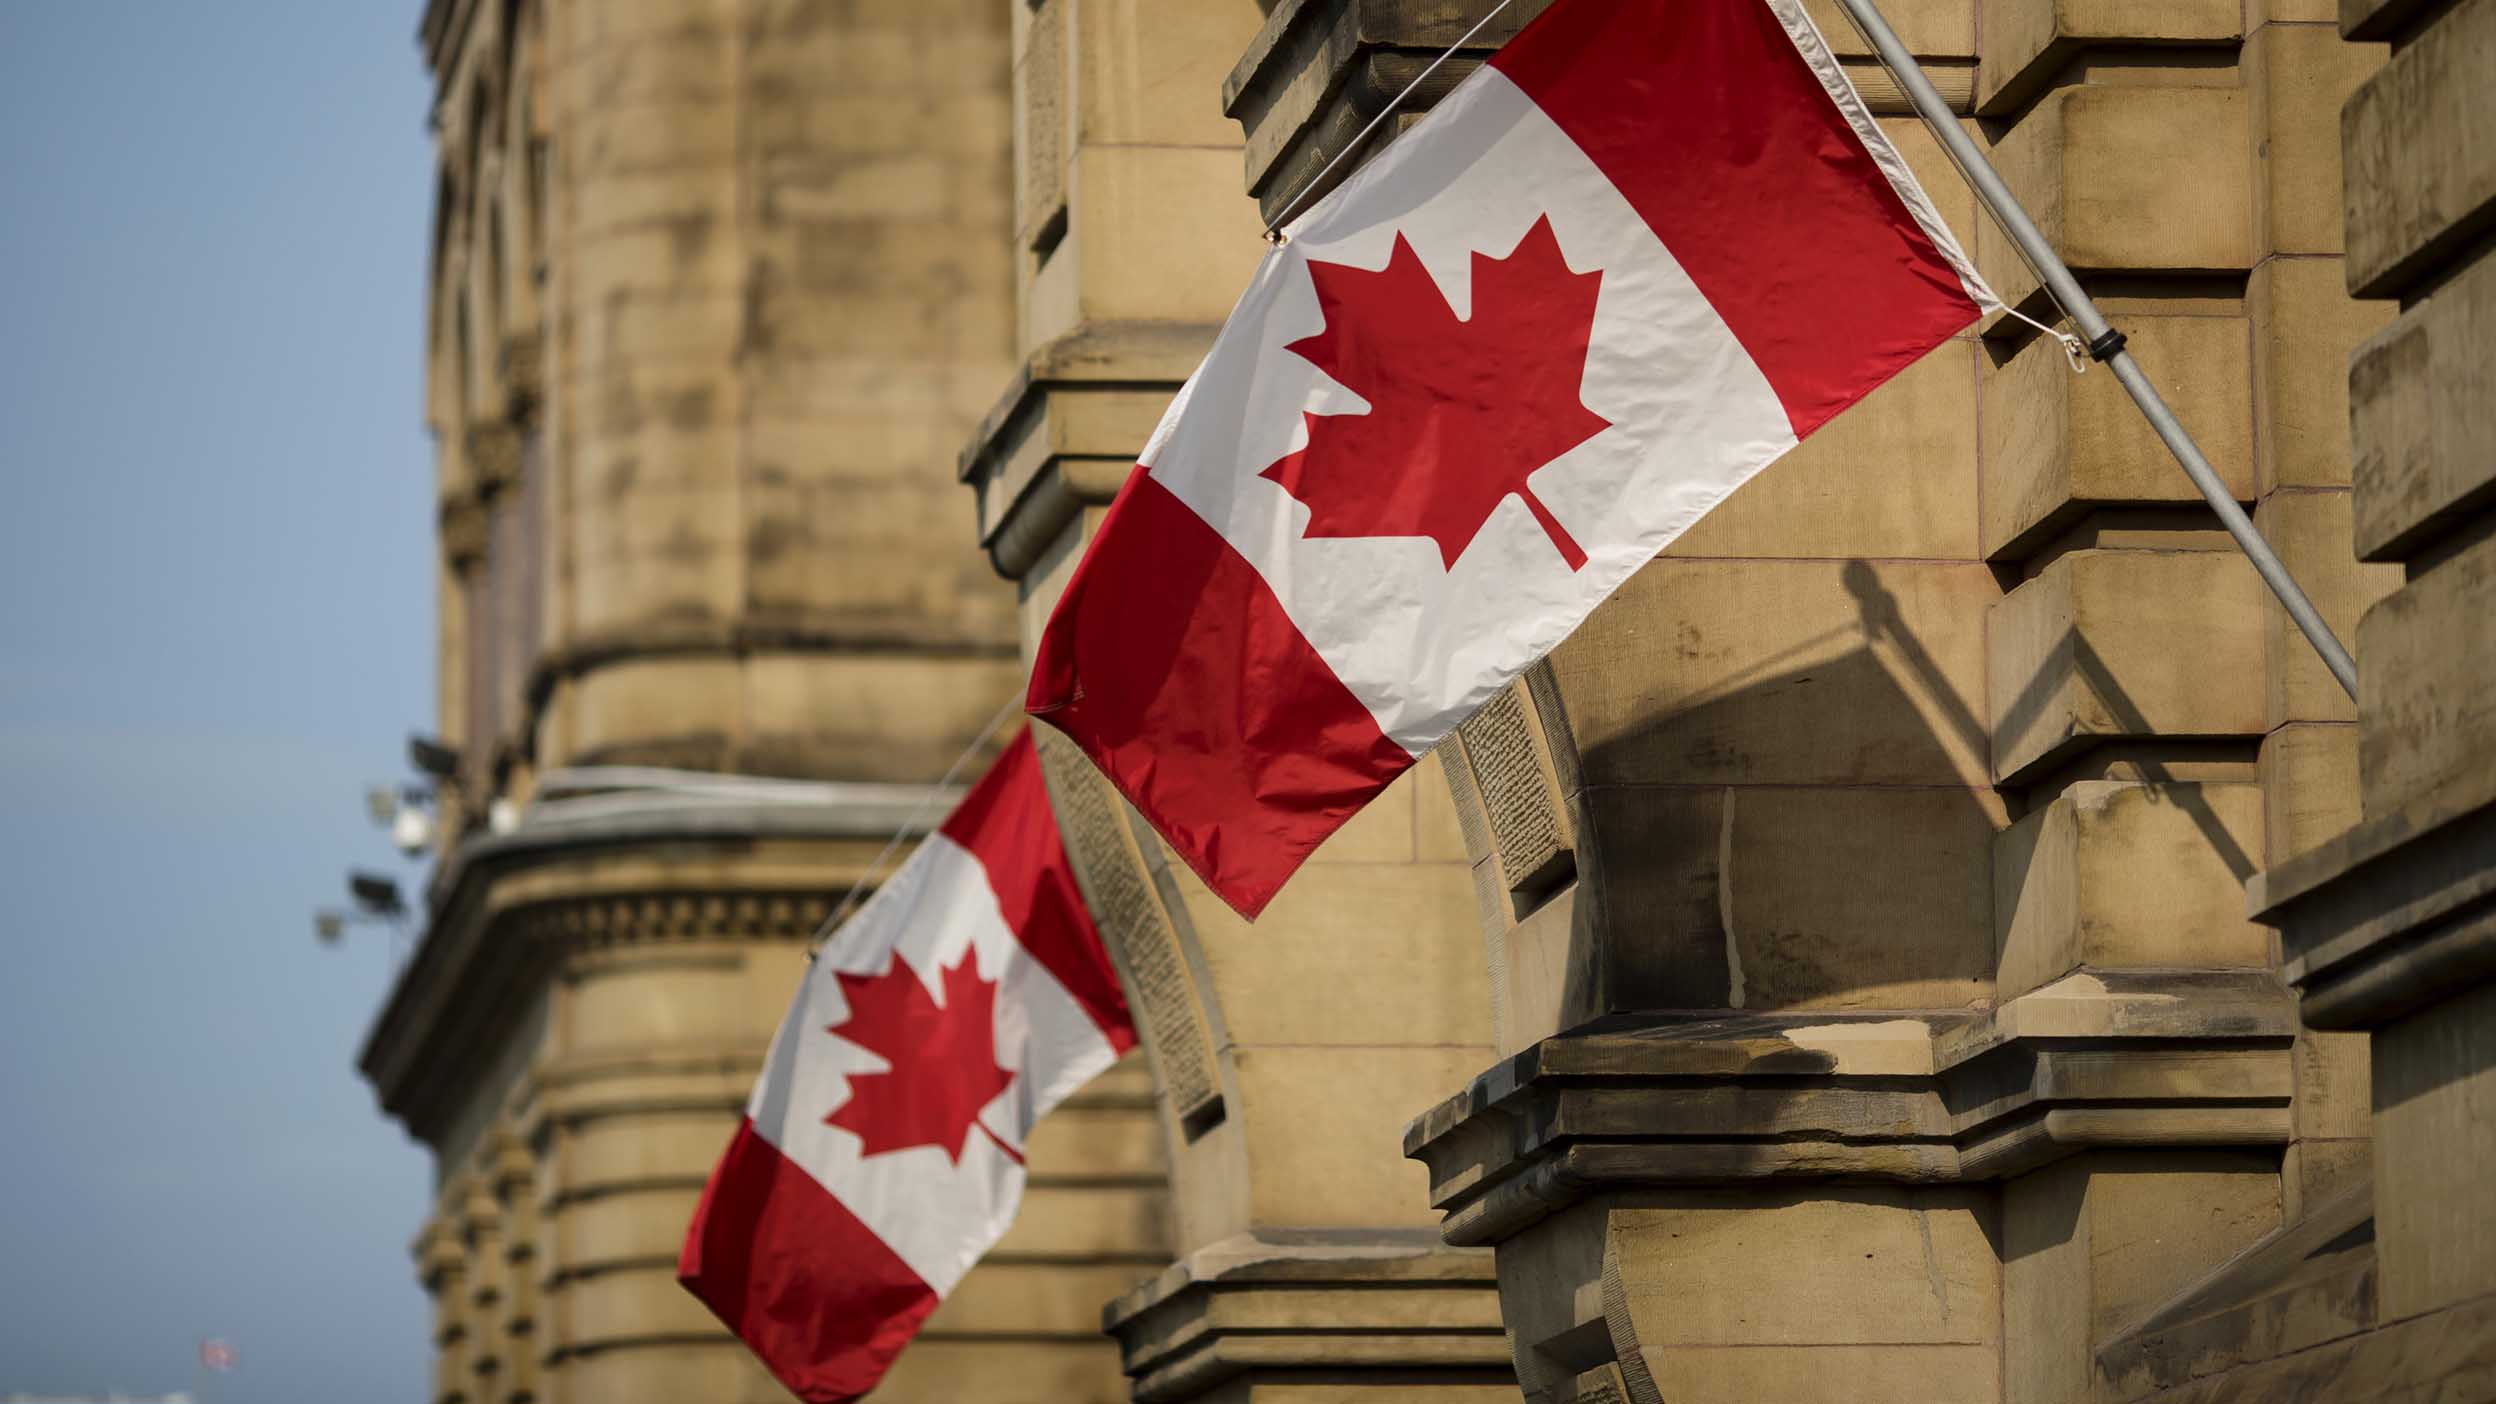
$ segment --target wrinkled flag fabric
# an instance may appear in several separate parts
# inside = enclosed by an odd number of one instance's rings
[[[872,1389],[944,1296],[1010,1226],[1025,1183],[1023,1149],[1034,1122],[1131,1048],[1136,1038],[1117,980],[1068,867],[1028,731],[1014,741],[947,820],[815,956],[776,1038],[742,1121],[704,1191],[681,1252],[678,1277],[800,1398],[820,1404],[857,1399]]]
[[[1218,895],[1253,918],[1315,847],[1729,493],[1848,406],[1997,305],[1804,12],[1802,0],[1559,0],[1391,145],[1288,228],[1154,434],[1071,579],[1039,643],[1028,708],[1079,745]]]

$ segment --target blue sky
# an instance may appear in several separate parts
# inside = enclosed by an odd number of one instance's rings
[[[386,933],[361,928],[337,951],[315,946],[309,913],[337,899],[348,866],[402,869],[361,813],[362,785],[402,774],[404,737],[431,717],[428,447],[419,423],[421,307],[429,173],[417,0],[247,0],[241,3],[0,3],[0,476],[0,943],[0,1393],[192,1390],[209,1402],[418,1401],[426,1395],[426,1311],[405,1250],[428,1197],[426,1157],[376,1110],[351,1057],[392,972]],[[202,1385],[197,1341],[213,1334],[237,1345],[241,1370]]]

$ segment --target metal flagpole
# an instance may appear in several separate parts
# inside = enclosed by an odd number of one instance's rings
[[[1837,0],[1912,101],[1923,120],[1953,158],[1976,193],[2074,323],[2093,358],[2105,362],[2348,695],[2356,698],[2357,678],[2354,661],[2233,497],[2215,470],[2125,348],[2125,337],[2110,324],[2053,250],[1871,0]]]

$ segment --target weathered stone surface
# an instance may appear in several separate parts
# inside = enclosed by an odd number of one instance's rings
[[[1667,557],[1634,577],[1551,655],[1551,669],[1588,785],[1684,783],[1980,784],[1982,739],[1960,725],[1981,691],[1983,606],[2000,592],[1989,571],[1975,562],[1687,561]]]
[[[2264,803],[2262,866],[2267,867],[2306,852],[2357,824],[2363,813],[2359,789],[2356,729],[2350,724],[2295,723],[2278,728],[2263,739],[2258,766]]]
[[[2496,840],[2496,775],[2467,771],[2389,814],[2377,815],[2305,854],[2275,864],[2248,884],[2249,905],[2257,918],[2280,929],[2284,975],[2303,995],[2304,1018],[2316,1028],[2373,1027],[2496,974],[2496,911],[2489,907],[2496,880],[2484,857]]]
[[[1981,7],[1982,63],[1977,91],[1977,111],[1989,115],[2007,115],[2035,96],[2076,54],[2092,46],[2181,45],[2224,45],[2239,38],[2245,21],[2240,7],[2220,0],[2186,0],[2186,4],[2124,0],[1985,0]]]
[[[2496,260],[2481,259],[2471,264],[2358,349],[2349,366],[2351,430],[2355,450],[2356,544],[2361,559],[2401,560],[2477,520],[2496,495],[2496,457],[2485,449],[2496,437]]]
[[[2091,509],[2116,504],[2195,504],[2203,500],[2140,412],[2111,375],[2073,375],[2059,344],[2039,335],[1987,375],[1984,384],[1983,550],[1989,560],[2020,560]],[[2232,316],[2131,316],[2121,320],[2134,356],[2241,501],[2254,498],[2250,348],[2245,320]]]
[[[2356,635],[2361,678],[2360,756],[2367,815],[2384,815],[2460,775],[2485,774],[2496,765],[2496,689],[2486,684],[2496,673],[2496,539],[2482,539],[2369,609]]]
[[[2389,319],[2389,309],[2348,297],[2337,259],[2276,257],[2264,260],[2249,278],[2246,301],[2254,332],[2255,461],[2257,488],[2346,486],[2351,474],[2350,355]]]
[[[1227,314],[1265,250],[1255,206],[1238,194],[1233,151],[1217,148],[1125,145],[1080,147],[1070,159],[1071,212],[1064,240],[1033,274],[1024,295],[1025,343],[1037,344],[1101,319],[1217,323]]]
[[[2264,1155],[2165,1153],[2104,1153],[2071,1159],[2007,1184],[2002,1207],[2004,1273],[2005,1399],[2025,1404],[2076,1404],[2098,1398],[2095,1346],[2278,1225],[2280,1208],[2276,1166]]]
[[[2007,782],[2089,747],[2112,738],[2254,736],[2264,730],[2262,587],[2246,560],[2229,552],[2088,550],[2069,553],[2004,597],[1992,612],[1987,643],[1994,776]]]
[[[2277,983],[2258,971],[2077,975],[1975,1015],[1807,1012],[1775,1015],[1618,1015],[1537,1045],[1477,1076],[1468,1091],[1429,1110],[1406,1131],[1405,1151],[1430,1166],[1431,1199],[1446,1215],[1442,1230],[1451,1243],[1501,1243],[1585,1197],[1645,1186],[1853,1179],[1929,1184],[2013,1176],[2084,1147],[2160,1145],[2280,1146],[2290,1139],[2289,1003]]]
[[[2340,42],[2329,29],[2314,24],[2272,24],[2258,26],[2247,33],[2242,58],[2255,158],[2255,227],[2261,250],[2267,254],[2312,255],[2338,253],[2343,245],[2342,186],[2338,113],[2347,98],[2384,58],[2380,47]]]
[[[2405,46],[2350,99],[2343,117],[2349,286],[2358,296],[2387,297],[2407,289],[2496,219],[2496,143],[2484,139],[2496,126],[2496,88],[2483,80],[2496,63],[2496,0],[2464,0],[2437,19],[2432,41]]]
[[[2384,1318],[2393,1321],[2496,1293],[2496,1178],[2484,1172],[2496,1149],[2496,983],[2483,982],[2441,1003],[2416,1010],[2376,1031],[2373,1061],[2378,1245]]]
[[[2362,1184],[2342,1193],[2301,1222],[2294,1221],[2246,1249],[2217,1274],[2177,1295],[2097,1350],[2099,1369],[2118,1399],[2134,1399],[2251,1364],[2290,1356],[2371,1329],[2377,1321],[2371,1192]]]
[[[2253,1401],[2298,1398],[2474,1399],[2496,1394],[2496,1304],[2483,1301],[2401,1322],[2199,1380],[2147,1397],[2147,1404],[2249,1404]]]
[[[1678,1007],[1789,1008],[1963,1007],[1982,1000],[1990,983],[1991,901],[1987,878],[1991,837],[2003,821],[1989,794],[1959,788],[1607,787],[1583,796],[1584,831],[1603,856],[1583,867],[1581,881],[1599,886],[1610,930],[1598,973],[1561,1005],[1558,1028],[1611,1010]]]
[[[2270,933],[2243,917],[2241,882],[2255,870],[2262,850],[2260,790],[2249,784],[2077,782],[2003,833],[1995,848],[1996,924],[2000,937],[1997,989],[2003,999],[2050,982],[2080,967],[2264,967],[2270,962]]]
[[[1864,556],[1969,559],[1976,555],[1977,513],[1967,486],[1976,473],[1979,421],[1973,341],[1961,338],[1938,348],[1837,418],[1711,511],[1667,549],[1672,558]]]
[[[2359,564],[2351,551],[2351,501],[2347,491],[2326,489],[2276,492],[2264,499],[2254,515],[2255,523],[2320,612],[2336,638],[2354,638],[2365,610],[2401,586],[2401,573],[2393,567]],[[2355,721],[2357,705],[2330,674],[2318,654],[2280,604],[2265,591],[2264,603],[2269,669],[2268,718],[2273,726],[2308,720]]]
[[[2441,4],[2444,0],[2337,0],[2336,17],[2343,37],[2350,40],[2380,40],[2394,38],[2423,13]]]
[[[1315,1404],[1322,1400],[1392,1398],[1397,1388],[1461,1402],[1515,1395],[1487,1253],[1448,1249],[1412,1235],[1344,1235],[1318,1240],[1269,1239],[1244,1234],[1204,1246],[1105,1308],[1103,1327],[1118,1340],[1137,1401],[1269,1398]],[[1332,1384],[1339,1392],[1305,1393],[1306,1384]]]
[[[2075,271],[2203,271],[2251,268],[2257,257],[2251,220],[2252,178],[2246,96],[2229,88],[2109,86],[2060,88],[2041,99],[1997,140],[1991,157],[2047,238]],[[1986,223],[1979,226],[1975,257],[1988,282],[2015,306],[2040,297],[2037,279],[1999,231]],[[2200,140],[2176,143],[2173,132],[2202,133]]]

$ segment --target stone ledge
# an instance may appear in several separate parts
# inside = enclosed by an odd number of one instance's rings
[[[2364,823],[2313,850],[2258,874],[2248,884],[2248,907],[2254,918],[2279,929],[2284,957],[2282,975],[2301,992],[2303,1020],[2314,1028],[2370,1028],[2496,975],[2496,819],[2496,768],[2462,774],[2395,812]]]
[[[2143,6],[2092,0],[1994,0],[1984,6],[1984,75],[1977,92],[1977,112],[1988,117],[2010,116],[2048,88],[2079,54],[2098,47],[2145,48],[2207,47],[2224,49],[2241,39],[2245,20],[2241,6],[2226,0],[2171,0],[2163,5]]]
[[[1491,1],[1417,3],[1413,0],[1279,0],[1222,87],[1223,108],[1245,132],[1245,188],[1270,220],[1394,98],[1464,36]],[[1519,0],[1425,81],[1384,128],[1389,139],[1401,133],[1547,7],[1549,0]],[[1874,114],[1909,115],[1913,107],[1849,25],[1833,23],[1824,6],[1819,21],[1831,48]],[[1947,51],[1915,27],[1911,13],[1902,17],[1930,79],[1956,111],[1970,110],[1976,90],[1977,66],[1972,53]],[[1337,173],[1337,180],[1359,166],[1356,160]]]
[[[1038,348],[1030,355],[957,458],[957,477],[976,492],[979,540],[1000,577],[1023,579],[1086,505],[1102,505],[1113,499],[1176,391],[1203,358],[1218,328],[1193,324],[1087,324]]]
[[[2084,1147],[2284,1145],[2290,1138],[2291,1045],[2297,1027],[2287,992],[2266,971],[2081,971],[1989,1012],[1616,1015],[1540,1044],[1482,1074],[1469,1089],[1419,1117],[1405,1132],[1406,1155],[1427,1163],[1445,1240],[1461,1245],[1493,1244],[1599,1188],[1837,1178],[1935,1184],[2007,1178]]]
[[[1285,1236],[1238,1235],[1198,1250],[1103,1310],[1103,1329],[1118,1341],[1138,1404],[1203,1397],[1226,1381],[1268,1370],[1391,1371],[1408,1378],[1445,1375],[1448,1383],[1500,1383],[1512,1378],[1509,1345],[1501,1323],[1493,1264],[1488,1252],[1447,1249],[1424,1232],[1344,1231]]]
[[[2468,138],[2496,126],[2496,88],[2485,77],[2496,61],[2496,0],[2463,0],[2448,7],[2352,95],[2342,111],[2348,287],[2359,298],[2389,298],[2412,290],[2496,223],[2496,144]]]

